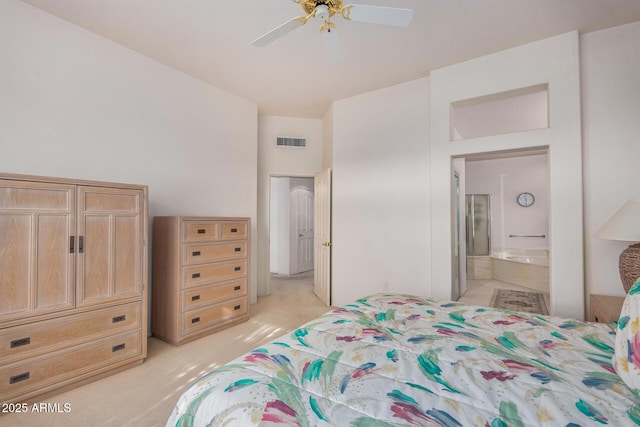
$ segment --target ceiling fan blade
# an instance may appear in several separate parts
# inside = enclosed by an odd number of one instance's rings
[[[296,17],[298,18],[293,18],[277,27],[260,37],[251,42],[255,47],[264,47],[292,31],[298,28],[304,24],[304,17]]]
[[[364,5],[353,4],[344,7],[345,11],[344,15],[345,19],[349,19],[354,21],[396,26],[400,26],[404,27],[408,26],[412,19],[413,15],[413,9],[395,8]]]
[[[344,57],[338,34],[335,29],[331,29],[323,32],[323,40],[328,53],[330,59],[332,63],[336,64],[343,63]]]

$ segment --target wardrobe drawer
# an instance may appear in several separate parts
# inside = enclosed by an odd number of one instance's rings
[[[28,392],[35,390],[94,371],[99,368],[126,359],[141,355],[141,333],[139,329],[92,342],[83,344],[63,350],[9,364],[0,368],[0,401],[4,401]]]
[[[247,277],[241,279],[232,281],[209,286],[194,288],[188,290],[182,291],[183,299],[183,310],[188,311],[202,306],[209,305],[232,298],[246,295],[247,291]]]
[[[182,331],[184,335],[222,323],[247,314],[247,298],[243,297],[215,305],[210,306],[199,309],[183,314],[182,319]]]
[[[49,351],[56,348],[65,348],[91,338],[108,335],[134,328],[139,328],[141,324],[141,308],[140,303],[132,303],[100,310],[48,320],[0,330],[0,362],[7,363],[9,359],[25,357],[35,352]]]
[[[221,234],[222,240],[238,240],[247,239],[248,235],[247,222],[222,222],[221,225]]]
[[[182,241],[185,243],[211,241],[220,240],[220,223],[212,221],[183,221],[183,234]]]
[[[193,265],[235,259],[245,258],[247,255],[247,244],[245,240],[239,242],[200,244],[189,244],[183,245],[183,265]]]
[[[248,267],[247,260],[237,260],[239,261],[224,262],[200,265],[182,268],[182,279],[183,288],[188,288],[235,279],[247,276],[247,269]]]

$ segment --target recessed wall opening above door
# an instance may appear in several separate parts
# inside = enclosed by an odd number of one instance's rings
[[[547,83],[534,86],[503,92],[475,98],[456,101],[451,104],[450,140],[455,141],[536,129],[549,128],[548,87]]]

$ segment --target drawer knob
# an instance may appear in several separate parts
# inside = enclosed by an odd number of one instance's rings
[[[200,300],[201,296],[200,298],[200,295],[194,295],[196,296],[192,296],[191,299],[192,301],[196,301]]]
[[[230,232],[233,233],[237,233],[238,231],[238,229],[236,228],[231,228]]]
[[[10,348],[14,348],[19,347],[30,344],[30,337],[26,337],[26,338],[19,339],[17,340],[11,341],[10,346]]]
[[[191,318],[191,322],[192,324],[197,323],[200,321],[200,317],[196,317],[192,319]]]
[[[234,287],[234,291],[239,291],[241,288],[241,286],[239,285]]]
[[[201,251],[193,251],[192,254],[192,256],[199,256],[201,255]]]
[[[197,232],[199,234],[206,234],[206,229],[198,229]]]
[[[26,380],[30,378],[30,372],[26,372],[12,377],[10,377],[9,383],[12,384],[13,384]]]
[[[234,310],[239,310],[241,307],[241,305],[236,305],[235,307],[234,305]]]
[[[112,318],[112,323],[118,323],[126,320],[126,315],[121,315]]]
[[[124,343],[117,345],[112,347],[112,352],[115,352],[123,350],[126,348],[126,344]]]
[[[240,271],[241,269],[242,268],[238,266],[234,268],[234,271]]]
[[[194,273],[193,275],[192,273],[192,277],[193,279],[197,278],[200,278],[200,273]]]
[[[235,250],[235,252],[241,252],[241,248],[240,247],[236,247]]]

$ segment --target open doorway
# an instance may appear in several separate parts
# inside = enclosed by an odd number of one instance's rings
[[[303,286],[303,292],[313,292],[326,306],[331,303],[331,169],[326,169],[316,175],[310,176],[271,175],[269,179],[269,208],[267,214],[268,232],[265,250],[266,255],[265,264],[266,296],[283,291],[283,283],[287,282],[284,288],[290,288],[290,279],[304,279],[299,281]]]
[[[308,283],[313,284],[314,255],[314,177],[305,177],[271,176],[270,181],[270,211],[269,266],[272,280],[286,280],[295,279],[304,284]]]
[[[478,305],[490,305],[495,300],[497,289],[511,290],[514,295],[530,294],[535,299],[541,292],[545,308],[551,307],[550,295],[549,256],[550,241],[549,224],[549,162],[547,149],[536,150],[497,153],[464,157],[455,161],[456,174],[464,179],[464,193],[459,196],[458,203],[465,207],[462,217],[464,224],[460,228],[464,235],[458,240],[465,250],[459,251],[467,255],[458,262],[468,289],[459,300]]]

